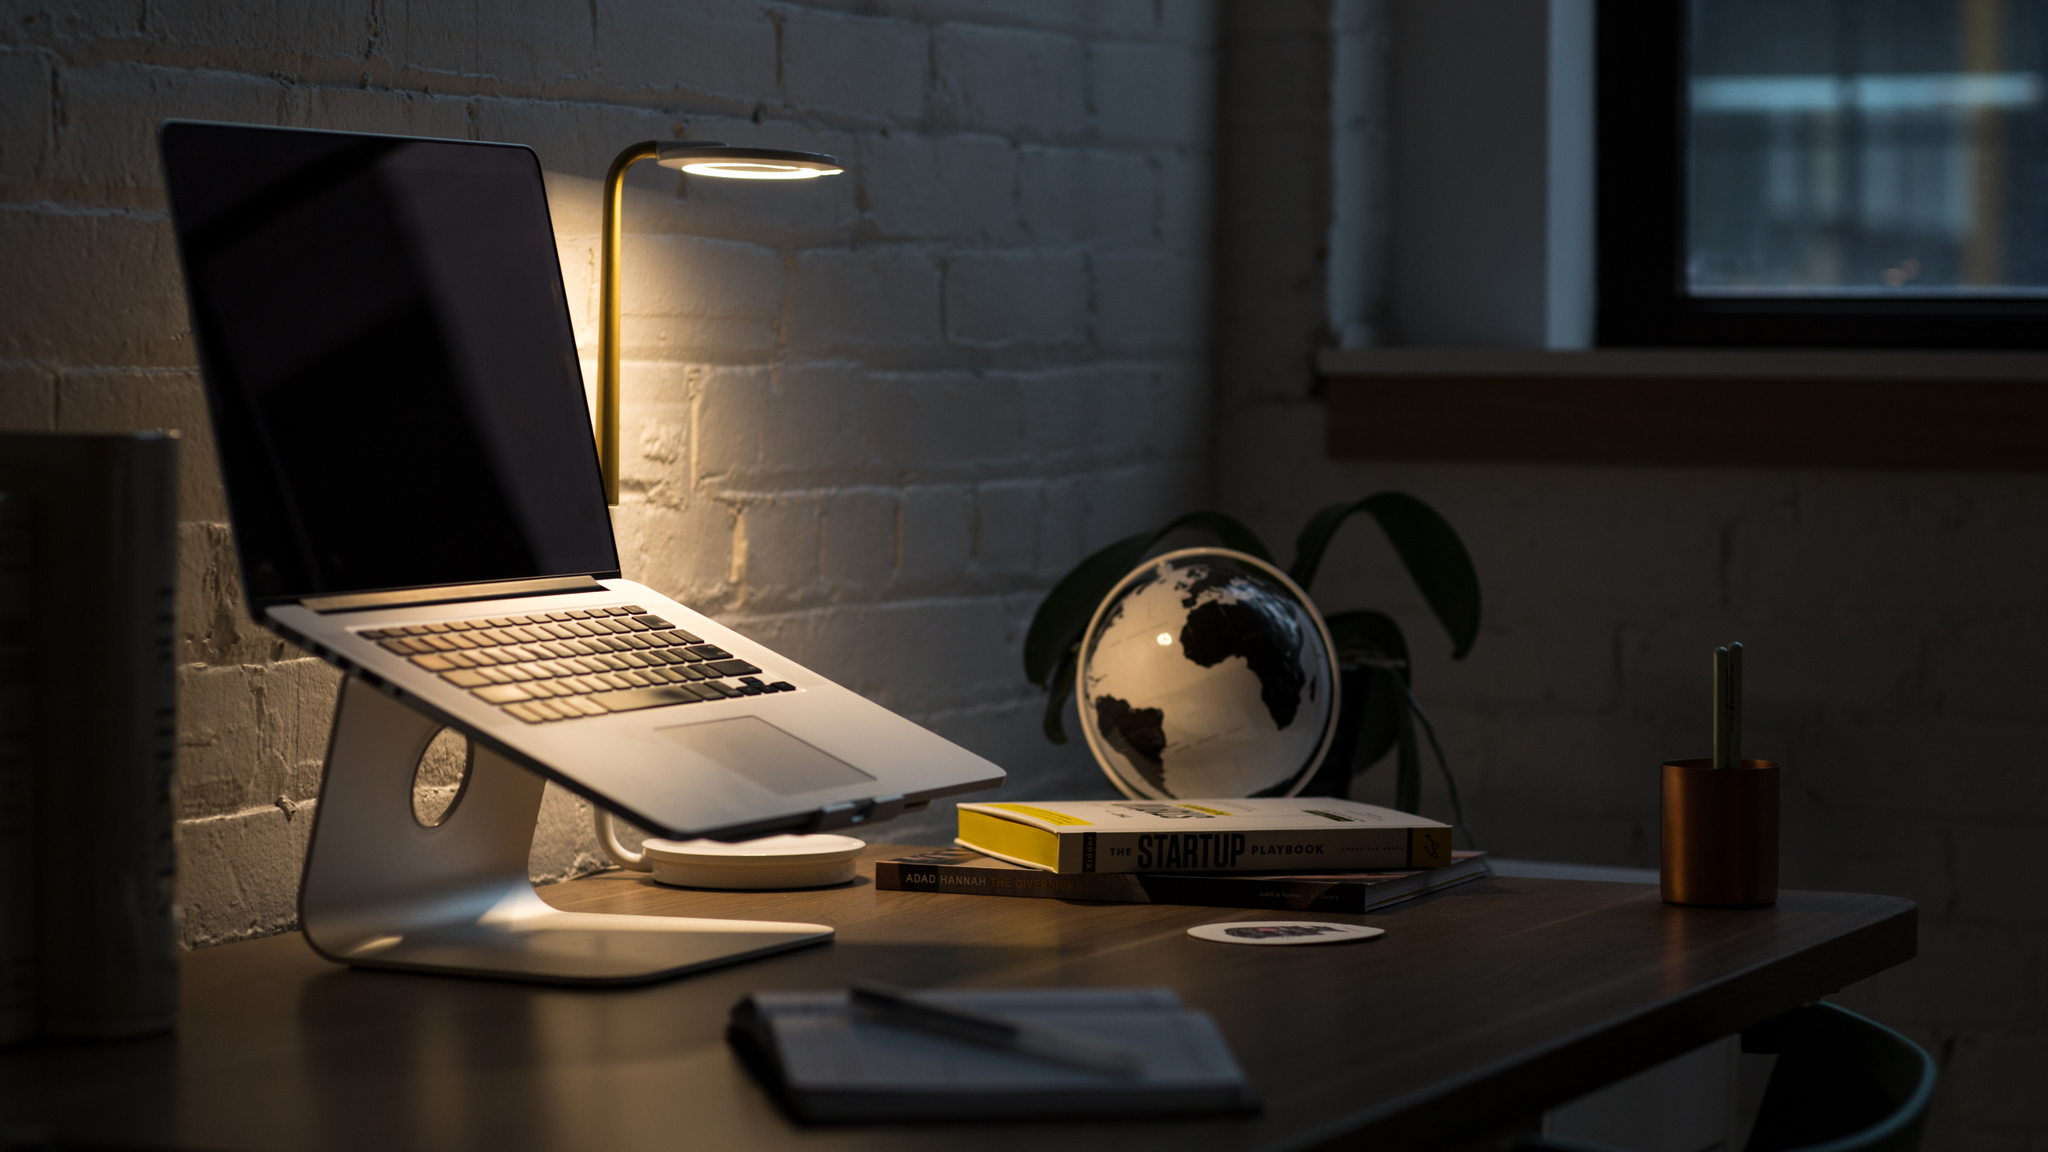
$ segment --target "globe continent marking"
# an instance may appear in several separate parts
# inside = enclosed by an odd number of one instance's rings
[[[1207,552],[1160,557],[1115,593],[1084,642],[1079,680],[1083,722],[1092,726],[1093,746],[1111,776],[1139,795],[1183,798],[1244,796],[1286,787],[1309,770],[1332,716],[1330,660],[1321,631],[1308,607],[1285,584],[1231,553]]]

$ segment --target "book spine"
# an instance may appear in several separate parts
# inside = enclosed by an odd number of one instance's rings
[[[932,867],[911,865],[898,861],[879,861],[875,867],[876,888],[883,890],[1095,900],[1118,902],[1146,902],[1148,898],[1132,876],[1123,875],[1073,874],[1017,869],[974,868],[954,866]]]
[[[1107,832],[1061,831],[1061,872],[1127,873],[1164,871],[1259,872],[1296,869],[1320,869],[1350,871],[1397,870],[1450,863],[1447,828],[1439,851],[1426,851],[1435,838],[1413,833],[1431,833],[1435,829],[1385,828],[1296,829],[1265,831]],[[1093,869],[1084,866],[1088,856],[1093,856]]]
[[[63,482],[35,490],[37,708],[42,729],[36,747],[35,785],[39,827],[78,830],[79,851],[38,853],[38,1032],[50,1037],[111,1038],[165,1030],[174,1023],[179,985],[175,907],[176,628],[175,624],[177,440],[142,433],[131,437],[52,437],[47,449],[62,463]]]
[[[1337,913],[1360,912],[1382,901],[1365,885],[1297,880],[1263,880],[1227,875],[1208,877],[1153,875],[1133,873],[1059,874],[1049,872],[956,866],[919,866],[896,861],[877,862],[875,876],[877,890],[1200,906]]]

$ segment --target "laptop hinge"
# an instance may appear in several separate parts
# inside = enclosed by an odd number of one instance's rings
[[[588,575],[395,590],[355,594],[304,598],[298,602],[310,610],[324,614],[368,609],[455,602],[535,595],[603,591],[604,586]]]

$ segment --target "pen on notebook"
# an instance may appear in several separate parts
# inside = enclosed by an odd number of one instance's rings
[[[853,980],[849,988],[852,1006],[886,1023],[921,1030],[1098,1072],[1127,1076],[1141,1074],[1150,1062],[1147,1054],[1142,1050],[1073,1031],[1017,1020],[987,1012],[937,1004],[906,990],[873,980]]]

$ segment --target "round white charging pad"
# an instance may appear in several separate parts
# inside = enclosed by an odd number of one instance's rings
[[[810,835],[782,835],[735,843],[706,840],[680,841],[649,838],[641,847],[656,882],[676,886],[719,889],[786,889],[824,887],[848,882],[855,877],[855,859],[866,846],[861,840],[839,835],[818,834]]]
[[[1348,942],[1373,938],[1384,934],[1384,929],[1343,923],[1304,921],[1253,921],[1207,924],[1188,928],[1188,934],[1198,939],[1233,944],[1262,945],[1294,945]]]

